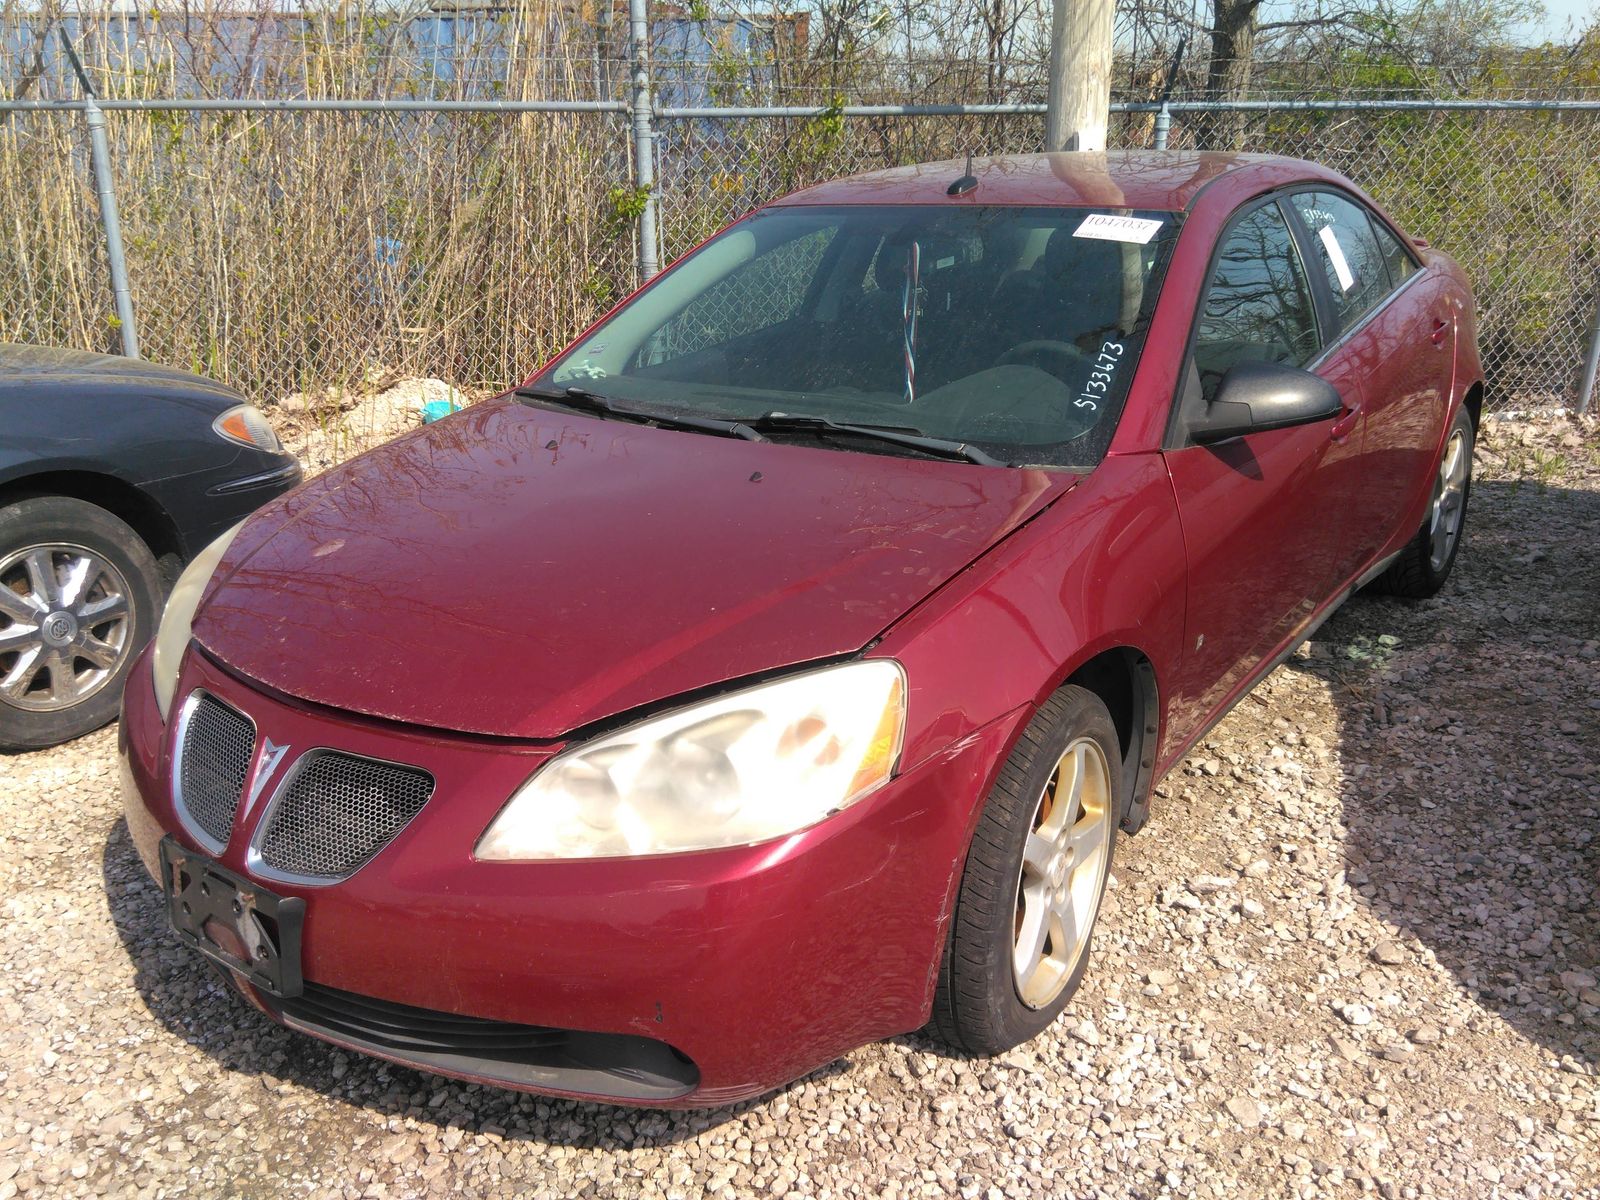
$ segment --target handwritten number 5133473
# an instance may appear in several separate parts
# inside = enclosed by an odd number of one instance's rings
[[[1105,341],[1099,353],[1093,361],[1091,373],[1074,402],[1075,407],[1097,412],[1109,390],[1117,367],[1120,363],[1126,347],[1120,342]]]

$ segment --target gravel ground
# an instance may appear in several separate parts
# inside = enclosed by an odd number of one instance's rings
[[[672,1115],[553,1101],[461,1085],[336,1051],[273,1026],[231,996],[162,930],[158,893],[136,861],[118,814],[112,729],[52,751],[0,759],[0,888],[0,1200],[16,1195],[471,1196],[1209,1196],[1600,1197],[1600,561],[1600,434],[1564,423],[1495,424],[1481,449],[1466,551],[1444,596],[1419,606],[1358,597],[1238,709],[1162,784],[1147,831],[1123,845],[1088,984],[1054,1029],[999,1061],[959,1061],[918,1035],[867,1047],[766,1099],[724,1110]]]

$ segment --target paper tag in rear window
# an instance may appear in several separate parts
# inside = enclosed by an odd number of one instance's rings
[[[1143,244],[1148,244],[1164,223],[1160,220],[1105,214],[1092,214],[1083,220],[1074,232],[1075,237]]]
[[[1331,226],[1324,226],[1317,232],[1335,272],[1342,293],[1348,293],[1354,285],[1355,278],[1344,253]]]

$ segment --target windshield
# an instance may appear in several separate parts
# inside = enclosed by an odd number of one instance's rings
[[[1009,464],[1093,466],[1106,452],[1135,368],[1180,217],[1169,212],[964,205],[957,206],[776,207],[735,225],[689,256],[558,359],[532,386],[583,389],[638,411],[767,422],[764,432],[792,417],[888,428],[967,443]],[[905,453],[899,446],[851,444],[845,448]]]

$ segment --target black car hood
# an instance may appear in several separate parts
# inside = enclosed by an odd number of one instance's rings
[[[224,384],[182,370],[139,359],[54,347],[0,343],[0,389],[7,390],[14,385],[24,385],[31,395],[39,396],[41,388],[122,386],[138,390],[155,390],[170,397],[179,394],[216,399],[216,411],[241,402],[242,396]]]

